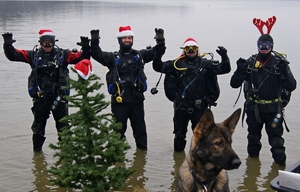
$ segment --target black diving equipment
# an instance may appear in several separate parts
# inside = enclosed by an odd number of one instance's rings
[[[40,88],[37,92],[38,97],[43,97],[44,95],[44,94],[43,90],[40,90]]]
[[[156,93],[157,95],[158,91],[156,87],[152,88],[150,92],[151,92],[151,94],[155,95]]]
[[[272,123],[271,124],[272,127],[275,128],[276,128],[278,124],[282,122],[283,115],[281,113],[277,113]]]
[[[273,43],[269,41],[258,41],[257,44],[258,49],[261,50],[270,50],[272,47]]]
[[[121,80],[119,85],[118,81],[117,83],[116,81],[117,91],[116,101],[119,103],[122,103],[123,102],[123,98],[122,97],[124,93],[124,91],[123,89],[121,93],[120,85],[122,83],[124,82]]]
[[[184,51],[187,53],[194,53],[198,52],[198,47],[196,46],[186,46],[185,48],[184,46]]]
[[[51,107],[53,109],[51,110],[56,110],[57,107],[60,101],[60,96],[57,96],[53,103]]]
[[[49,68],[53,68],[51,67],[56,66],[56,63],[52,61],[48,61],[46,64],[46,66]]]

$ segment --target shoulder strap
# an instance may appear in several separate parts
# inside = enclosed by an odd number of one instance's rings
[[[119,64],[120,59],[120,55],[118,51],[114,51],[116,52],[113,52],[115,59],[115,64]],[[117,61],[119,62],[116,62]]]
[[[143,68],[145,64],[143,60],[143,58],[140,52],[140,51],[133,49],[132,48],[132,52],[136,55],[134,55],[134,59],[139,63],[139,67],[140,66]]]
[[[60,85],[64,85],[66,83],[66,79],[64,70],[63,66],[64,62],[64,53],[62,49],[55,45],[56,53],[55,59],[57,63],[58,67],[59,75],[59,81]]]
[[[33,67],[37,68],[38,64],[38,62],[39,50],[38,45],[35,45],[32,50],[33,52],[32,56],[33,58],[32,57],[33,65],[35,65],[31,67],[33,68]]]

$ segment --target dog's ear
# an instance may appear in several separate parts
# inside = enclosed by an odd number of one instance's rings
[[[214,124],[214,117],[212,111],[210,109],[206,109],[201,118],[196,126],[194,130],[194,138],[197,142],[200,138],[202,138],[205,133],[208,132],[209,127],[213,124]]]
[[[238,122],[241,114],[241,108],[240,108],[238,109],[229,117],[224,121],[221,123],[224,125],[228,128],[232,135]]]

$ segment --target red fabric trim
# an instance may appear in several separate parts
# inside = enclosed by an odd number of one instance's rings
[[[79,58],[80,57],[82,52],[78,52],[74,53],[75,52],[69,52],[68,56],[67,57],[67,63],[71,63],[71,61],[72,61]]]
[[[31,60],[26,50],[21,50],[15,49],[16,52],[22,54],[23,58],[24,57],[27,62],[30,62]]]

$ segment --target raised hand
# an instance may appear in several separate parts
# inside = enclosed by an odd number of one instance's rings
[[[16,43],[16,40],[13,40],[12,36],[13,38],[13,34],[11,33],[5,33],[3,34],[2,35],[4,40],[4,44],[12,45],[15,41]]]
[[[227,58],[227,49],[222,46],[218,46],[218,49],[215,51],[223,58]]]
[[[164,34],[164,30],[160,28],[155,28],[155,35],[154,40],[155,38],[157,43],[164,42],[165,41]]]
[[[80,36],[81,41],[76,43],[78,44],[77,45],[84,47],[89,47],[89,43],[90,39],[89,41],[88,37]]]
[[[246,71],[248,67],[246,60],[243,58],[239,58],[236,63],[237,65],[237,70],[235,70],[239,73],[242,73]]]
[[[90,32],[91,36],[91,41],[98,40],[100,39],[99,33],[99,29],[95,30],[91,30]]]

